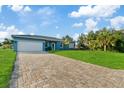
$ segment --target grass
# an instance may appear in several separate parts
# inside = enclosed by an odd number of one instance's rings
[[[93,64],[102,66],[107,67],[113,69],[120,69],[124,70],[124,53],[111,52],[97,51],[91,51],[75,50],[65,50],[61,51],[58,51],[52,52],[58,55],[60,55],[71,58],[82,61]]]
[[[2,88],[9,87],[9,84],[12,72],[15,60],[16,56],[16,53],[9,49],[0,49],[0,87]]]

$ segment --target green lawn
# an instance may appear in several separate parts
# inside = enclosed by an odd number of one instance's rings
[[[61,51],[58,51],[52,52],[58,55],[60,55],[71,58],[78,60],[79,60],[89,63],[98,65],[114,69],[124,69],[124,53],[109,52],[99,51],[90,51],[76,50],[65,50]]]
[[[16,53],[9,49],[0,49],[0,87],[9,87],[9,83],[13,68],[16,56]]]

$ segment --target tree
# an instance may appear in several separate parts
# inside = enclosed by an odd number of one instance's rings
[[[110,35],[112,35],[110,31],[108,29],[104,28],[101,30],[100,31],[98,34],[97,39],[99,43],[98,43],[100,48],[103,48],[104,51],[106,51],[108,46],[113,43],[111,43],[112,41],[112,36]]]
[[[73,38],[68,35],[66,35],[66,36],[61,39],[63,39],[63,43],[64,45],[68,45],[69,43],[73,41]]]
[[[97,43],[96,38],[96,36],[94,32],[92,31],[90,31],[86,37],[87,46],[92,50],[96,49],[97,48],[97,44],[95,43]]]
[[[2,43],[0,43],[0,48],[2,45]]]
[[[7,48],[11,48],[12,46],[12,40],[11,40],[7,38],[6,37],[2,43],[2,48],[6,49]]]
[[[124,29],[119,30],[111,29],[110,29],[105,28],[101,29],[95,32],[91,31],[86,35],[82,34],[79,36],[78,41],[78,48],[81,49],[86,49],[95,50],[100,49],[104,51],[108,51],[107,50],[111,51],[115,51],[115,50],[120,52],[124,52]]]
[[[116,41],[115,44],[114,49],[119,51],[120,52],[124,52],[124,33],[123,32],[124,30],[120,30],[118,31],[114,31],[114,36],[116,37]]]
[[[79,49],[87,49],[88,48],[86,42],[86,36],[83,34],[81,34],[78,38],[78,45],[77,45]]]

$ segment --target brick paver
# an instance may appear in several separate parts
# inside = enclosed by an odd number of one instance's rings
[[[15,87],[24,88],[33,87],[33,88],[37,87],[42,88],[59,88],[68,87],[66,88],[75,87],[73,88],[79,87],[77,88],[84,87],[124,87],[124,71],[122,70],[114,70],[106,68],[99,66],[93,65],[88,63],[82,62],[68,58],[52,54],[33,54],[19,53],[18,55],[14,74],[15,74],[12,79],[12,81],[10,87]]]

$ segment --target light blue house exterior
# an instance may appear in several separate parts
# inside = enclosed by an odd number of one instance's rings
[[[32,35],[12,35],[13,41],[13,49],[16,51],[27,51],[25,52],[32,51],[38,52],[43,51],[56,50],[60,50],[64,48],[63,47],[62,39],[57,38],[53,37],[44,36]]]

